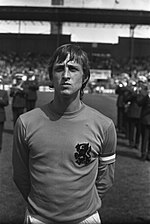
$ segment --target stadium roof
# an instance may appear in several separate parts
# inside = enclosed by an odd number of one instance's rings
[[[65,22],[88,23],[104,23],[109,24],[109,23],[120,24],[124,24],[145,25],[150,25],[150,11],[127,10],[118,10],[106,9],[84,8],[50,7],[35,7],[13,6],[0,6],[0,20],[10,20],[33,21],[46,21]]]

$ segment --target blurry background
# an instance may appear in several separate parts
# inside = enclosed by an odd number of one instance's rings
[[[4,0],[0,0],[0,5],[1,9],[0,16],[0,73],[4,78],[6,84],[10,84],[15,73],[24,73],[30,68],[34,73],[42,86],[48,81],[47,64],[49,59],[55,48],[62,44],[70,42],[78,42],[88,54],[90,61],[91,72],[92,76],[91,81],[95,80],[99,82],[99,86],[105,89],[115,89],[115,81],[121,73],[127,73],[132,77],[149,73],[150,68],[149,64],[150,60],[150,1],[148,0],[79,0],[75,1],[71,0],[45,0],[41,1],[29,0]],[[73,12],[74,18],[72,17],[70,12]],[[94,13],[98,15],[94,18]]]

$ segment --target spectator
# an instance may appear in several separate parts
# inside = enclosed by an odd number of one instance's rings
[[[13,122],[15,126],[15,124],[17,119],[23,112],[24,114],[25,104],[25,98],[24,81],[22,80],[22,76],[18,75],[16,75],[16,83],[14,84],[13,85],[11,89],[10,90],[10,97],[14,98],[12,100],[12,106],[13,118]]]
[[[3,136],[4,123],[6,119],[6,116],[5,107],[8,106],[9,102],[8,95],[7,91],[3,89],[3,79],[0,75],[0,153],[2,149],[2,134]]]
[[[35,77],[34,72],[32,72],[30,71],[27,76],[27,79],[24,84],[25,85],[26,99],[26,111],[29,111],[35,108],[36,103],[37,99],[37,91],[39,88],[38,83]]]
[[[137,94],[138,88],[137,84],[134,80],[130,80],[128,87],[128,91],[126,95],[126,99],[125,100],[126,104],[128,104],[128,108],[126,114],[127,112],[127,131],[128,135],[127,135],[129,139],[129,145],[131,148],[135,148],[138,149],[140,144],[140,140],[141,132],[140,124],[141,108],[138,104],[137,101]]]
[[[143,84],[142,88],[139,93],[137,99],[138,104],[141,106],[141,132],[142,136],[141,151],[141,158],[143,161],[148,160],[150,161],[150,141],[149,143],[150,139],[150,98],[149,89],[147,87],[147,83]]]
[[[126,85],[128,84],[124,81],[121,81],[117,86],[115,92],[118,96],[117,97],[116,107],[117,105],[117,128],[118,132],[123,133],[127,134],[126,133],[126,116],[125,111],[126,113],[125,108],[126,110],[125,105],[125,97],[127,90]]]

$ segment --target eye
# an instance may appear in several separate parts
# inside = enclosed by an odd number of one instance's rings
[[[75,72],[78,71],[77,67],[73,66],[74,65],[69,65],[68,67],[71,72]]]

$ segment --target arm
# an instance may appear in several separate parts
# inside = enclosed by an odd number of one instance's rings
[[[11,88],[10,91],[10,97],[14,97],[18,94],[22,95],[23,97],[25,95],[25,91],[24,88],[16,86],[15,86]]]
[[[108,129],[105,134],[105,139],[103,147],[103,150],[100,156],[99,161],[98,173],[96,181],[96,185],[98,193],[101,199],[110,188],[113,184],[114,179],[115,167],[116,148],[117,139],[116,135],[116,131],[113,122]]]
[[[137,93],[137,97],[136,100],[138,105],[141,106],[145,106],[143,105],[147,104],[148,98],[149,98],[148,93],[146,90],[141,90],[141,91],[138,95]]]
[[[29,150],[26,143],[25,130],[20,118],[19,118],[16,123],[14,131],[13,146],[12,162],[13,168],[13,178],[15,183],[17,187],[20,191],[25,200],[27,201],[30,190],[30,183],[29,164]]]
[[[114,180],[115,163],[111,163],[111,164],[100,165],[98,171],[98,176],[96,181],[96,185],[98,192],[100,198],[103,198],[106,192],[112,187]]]
[[[38,83],[34,81],[35,82],[29,82],[29,89],[36,91],[39,89]]]

